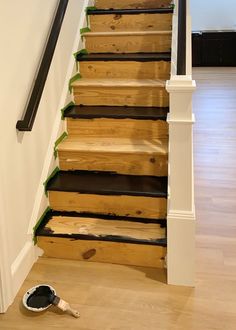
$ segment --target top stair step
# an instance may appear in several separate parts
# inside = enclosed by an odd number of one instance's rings
[[[160,8],[170,8],[171,6],[172,0],[96,0],[95,3],[95,7],[98,9],[133,9],[144,8],[148,9],[155,8],[153,9]]]

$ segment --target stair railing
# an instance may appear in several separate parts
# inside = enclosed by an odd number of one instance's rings
[[[187,33],[186,26],[187,17],[186,12],[186,0],[179,0],[178,3],[178,34],[177,61],[177,75],[185,75],[186,73],[186,37]]]
[[[57,9],[51,28],[46,46],[43,54],[42,59],[38,67],[37,75],[30,93],[24,114],[22,120],[18,120],[16,126],[17,130],[22,131],[30,131],[32,130],[35,119],[46,81],[52,60],[64,18],[69,0],[60,0]]]
[[[168,250],[167,260],[168,284],[193,286],[195,277],[195,221],[194,186],[193,163],[193,130],[194,116],[192,112],[192,95],[196,87],[195,81],[192,79],[191,48],[191,18],[189,12],[189,0],[175,0],[175,8],[173,18],[172,51],[171,77],[166,86],[168,92],[170,97],[170,110],[168,115],[169,131],[169,157],[168,200],[167,223]]]

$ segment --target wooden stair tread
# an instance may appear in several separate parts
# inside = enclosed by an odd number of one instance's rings
[[[123,54],[115,53],[98,53],[82,54],[78,54],[76,58],[79,62],[86,61],[136,61],[140,62],[161,61],[170,61],[171,59],[171,53],[169,52],[163,52],[161,53],[121,53]]]
[[[143,196],[152,197],[167,198],[167,177],[144,176],[115,174],[107,172],[74,171],[59,171],[55,176],[48,181],[46,188],[49,192],[50,191],[77,192],[81,194],[117,195]]]
[[[157,13],[160,14],[173,13],[173,9],[171,8],[140,8],[138,9],[88,9],[87,12],[88,15],[112,15],[110,14],[117,15],[128,15],[147,14],[153,14]]]
[[[122,138],[113,138],[115,139],[107,138],[92,138],[69,137],[61,143],[58,147],[58,151],[66,151],[89,152],[100,152],[113,153],[117,152],[126,153],[134,153],[141,154],[146,153],[151,154],[156,153],[164,155],[168,155],[168,142],[165,140],[156,139],[154,140],[145,140]]]
[[[95,7],[99,9],[105,9],[105,8],[109,9],[120,8],[125,9],[129,8],[133,9],[142,8],[149,8],[147,9],[154,8],[171,8],[171,5],[172,1],[170,0],[144,0],[140,1],[134,0],[95,0]]]
[[[147,223],[117,220],[118,219],[112,220],[97,218],[95,214],[93,217],[84,217],[76,216],[78,217],[62,216],[52,216],[44,226],[37,231],[37,236],[49,236],[71,238],[79,239],[96,240],[113,241],[131,243],[147,244],[162,245],[162,246],[166,244],[166,228],[157,223]]]
[[[161,35],[171,35],[173,31],[169,30],[167,31],[128,31],[106,32],[87,32],[82,34],[83,37],[102,37],[107,36],[111,37],[122,36],[142,36]]]
[[[109,118],[120,119],[126,119],[147,120],[166,120],[169,109],[168,107],[137,107],[115,106],[71,106],[65,111],[64,115],[66,118],[81,119]]]
[[[73,87],[104,87],[109,88],[109,87],[113,88],[114,87],[122,88],[129,87],[161,87],[161,88],[165,87],[166,81],[158,79],[91,79],[81,78],[83,79],[77,80],[70,85]]]

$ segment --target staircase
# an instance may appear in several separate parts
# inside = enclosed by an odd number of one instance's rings
[[[36,232],[38,246],[44,250],[44,256],[51,257],[113,263],[161,268],[165,266],[167,239],[166,231],[168,158],[168,125],[166,121],[170,97],[165,88],[166,80],[170,79],[172,7],[169,0],[96,0],[95,5],[96,9],[88,9],[90,31],[83,34],[87,53],[78,53],[79,70],[82,78],[72,84],[75,105],[69,107],[65,112],[68,137],[59,144],[58,150],[60,170],[49,180],[46,187],[51,210],[46,213]]]

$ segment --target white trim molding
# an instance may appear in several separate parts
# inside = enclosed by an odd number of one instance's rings
[[[196,224],[195,217],[195,212],[173,211],[169,211],[168,216],[167,234],[168,240],[167,269],[168,284],[187,286],[193,287],[195,284],[195,228]]]
[[[186,68],[187,75],[176,75],[177,59],[177,19],[178,1],[176,1],[176,7],[175,14],[173,18],[173,25],[176,29],[173,34],[172,45],[172,55],[171,78],[166,84],[166,88],[169,93],[170,103],[170,111],[168,115],[167,121],[169,125],[169,153],[168,186],[167,234],[168,239],[167,256],[167,264],[168,284],[190,286],[194,286],[195,282],[195,227],[196,221],[195,214],[194,191],[193,152],[193,125],[195,121],[195,117],[192,111],[192,95],[196,88],[196,82],[192,79],[191,56],[191,18],[189,15],[189,1],[187,1],[187,21]]]
[[[192,94],[196,87],[196,83],[189,76],[173,76],[167,83],[166,88],[170,95],[170,112],[167,119],[169,126],[169,162],[168,195],[167,229],[168,245],[167,264],[168,280],[168,284],[194,286],[195,276],[195,215],[194,192],[193,155],[193,125],[195,118],[192,112]]]
[[[13,300],[12,282],[11,273],[11,267],[9,257],[9,250],[8,231],[7,224],[5,216],[5,209],[4,194],[0,188],[0,313],[4,313]]]

